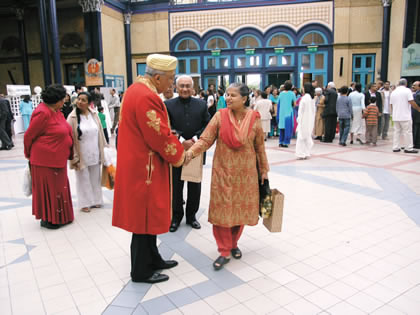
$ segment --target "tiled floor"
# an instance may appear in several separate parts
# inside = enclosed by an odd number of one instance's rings
[[[75,211],[75,223],[55,231],[41,229],[31,214],[31,199],[24,197],[21,187],[24,165],[21,134],[15,139],[16,147],[11,151],[0,151],[0,314],[102,314],[106,315],[125,314],[331,314],[343,315],[370,314],[420,314],[420,155],[392,153],[390,141],[379,141],[378,147],[367,147],[356,144],[341,147],[336,144],[315,144],[312,159],[297,162],[294,155],[294,143],[287,149],[279,149],[276,140],[267,141],[267,154],[271,166],[270,185],[285,193],[284,224],[282,233],[269,233],[261,223],[255,227],[246,227],[239,244],[243,252],[242,260],[233,260],[222,270],[215,273],[211,264],[218,255],[207,215],[209,196],[212,150],[205,168],[199,219],[202,225],[202,230],[192,230],[183,225],[176,233],[159,236],[160,250],[165,258],[178,259],[179,266],[166,272],[171,277],[168,282],[155,285],[135,284],[129,280],[130,261],[129,256],[130,233],[111,227],[113,191],[104,190],[105,207],[88,213]],[[69,174],[75,202],[74,174],[70,170]]]

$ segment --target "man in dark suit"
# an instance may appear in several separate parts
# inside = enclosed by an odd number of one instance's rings
[[[325,92],[325,102],[324,100],[325,107],[322,116],[324,120],[324,124],[325,128],[324,137],[321,141],[327,143],[331,143],[335,137],[336,132],[337,118],[336,104],[338,96],[335,86],[334,82],[329,82],[327,88]]]
[[[412,109],[413,136],[413,140],[414,148],[416,149],[420,149],[420,112],[419,112],[413,108]],[[417,90],[416,91],[414,95],[414,100],[419,107],[420,105],[420,81],[417,81],[413,83],[413,87]]]
[[[1,145],[0,150],[9,150],[13,147],[13,143],[7,132],[8,131],[7,126],[7,122],[9,121],[10,117],[10,104],[8,100],[3,97],[3,95],[0,95],[0,137]]]
[[[383,100],[382,93],[380,93],[377,89],[377,84],[375,83],[371,83],[367,85],[367,89],[365,93],[364,92],[365,98],[365,107],[369,106],[371,98],[372,97],[376,97],[376,107],[377,105],[379,111],[378,124],[378,131],[377,136],[380,137],[382,133],[383,127],[382,115],[383,111]]]
[[[184,75],[179,77],[176,82],[177,91],[180,96],[166,101],[165,102],[168,112],[170,118],[171,128],[175,131],[184,147],[187,151],[200,136],[210,120],[210,116],[206,102],[202,100],[191,97],[193,90],[193,79],[189,76]],[[173,192],[172,209],[173,213],[170,231],[175,232],[178,228],[181,221],[184,215],[183,202],[183,193],[184,181],[181,180],[181,175],[182,167],[178,168],[173,167],[172,177],[173,179]],[[186,206],[186,223],[196,229],[200,229],[201,227],[195,216],[199,208],[201,192],[201,183],[188,182],[188,190]]]

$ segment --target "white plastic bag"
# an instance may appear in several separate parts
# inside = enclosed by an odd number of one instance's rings
[[[116,150],[113,148],[109,147],[105,147],[104,150],[104,165],[107,167],[111,165],[117,166],[116,165]]]
[[[23,186],[23,192],[26,197],[28,197],[32,195],[32,183],[31,172],[29,166],[29,164],[27,164],[24,171]]]

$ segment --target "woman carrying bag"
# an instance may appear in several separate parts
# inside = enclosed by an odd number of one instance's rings
[[[269,168],[264,145],[264,134],[259,113],[249,109],[249,88],[244,84],[232,83],[227,90],[226,104],[228,108],[219,110],[208,125],[198,141],[187,151],[185,164],[208,149],[217,141],[213,162],[209,214],[209,222],[213,224],[213,232],[220,255],[213,264],[215,270],[220,270],[230,259],[231,254],[236,259],[240,259],[242,254],[237,244],[245,225],[257,225],[259,217],[259,184],[258,173],[260,173],[262,182],[266,179]],[[259,167],[257,171],[257,161]]]
[[[69,116],[67,120],[73,130],[74,146],[73,144],[74,157],[70,162],[70,168],[76,170],[76,187],[78,203],[78,207],[84,212],[90,212],[90,208],[97,208],[101,207],[103,203],[103,199],[101,181],[101,171],[104,160],[104,147],[106,142],[100,120],[96,112],[90,106],[92,98],[89,92],[80,92],[76,102],[76,107]]]

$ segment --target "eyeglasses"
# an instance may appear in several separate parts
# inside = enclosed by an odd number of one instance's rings
[[[190,84],[180,84],[177,86],[181,89],[185,89],[183,88],[189,89],[193,86]]]

